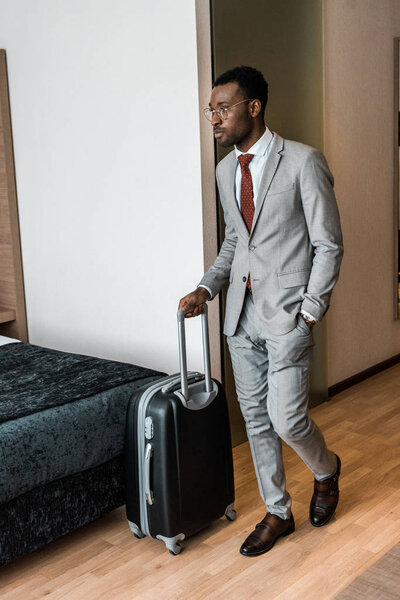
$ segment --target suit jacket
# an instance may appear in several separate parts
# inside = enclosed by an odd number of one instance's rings
[[[218,293],[224,284],[229,281],[223,334],[230,336],[235,333],[243,305],[247,278],[250,273],[254,304],[259,316],[273,334],[283,335],[295,327],[298,312],[303,309],[320,321],[328,309],[332,290],[338,278],[343,252],[342,234],[338,209],[333,189],[334,180],[323,154],[316,149],[301,143],[284,139],[274,132],[272,144],[262,177],[251,232],[247,229],[236,200],[234,188],[237,160],[234,150],[217,164],[216,177],[226,226],[224,240],[217,258],[198,285],[205,285],[211,289],[213,299]]]

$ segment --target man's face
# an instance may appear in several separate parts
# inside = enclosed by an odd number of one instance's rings
[[[253,126],[254,119],[250,116],[249,109],[249,102],[243,102],[229,109],[229,107],[247,98],[236,82],[231,82],[223,85],[216,86],[212,91],[209,105],[211,109],[217,110],[220,106],[228,108],[228,118],[224,121],[215,111],[212,121],[213,130],[215,138],[221,146],[226,147],[239,144],[242,140],[248,136]]]

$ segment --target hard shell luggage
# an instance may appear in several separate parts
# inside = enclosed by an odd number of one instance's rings
[[[231,438],[226,397],[221,384],[210,377],[210,369],[207,304],[201,317],[205,376],[197,372],[187,372],[184,317],[186,312],[178,310],[178,329],[180,364],[180,373],[162,378],[136,390],[129,403],[127,411],[125,446],[127,491],[126,512],[130,527],[136,537],[152,536],[163,541],[170,552],[176,555],[181,551],[180,541],[192,535],[224,515],[231,521],[237,516],[234,507],[234,483]]]

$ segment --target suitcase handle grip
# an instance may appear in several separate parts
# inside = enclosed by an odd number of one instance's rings
[[[178,309],[177,316],[180,365],[181,385],[182,394],[187,402],[189,399],[189,394],[187,378],[186,338],[185,337],[185,315],[193,310],[192,309],[186,310]],[[210,361],[209,342],[208,317],[208,307],[206,303],[203,304],[204,311],[201,315],[202,323],[202,334],[203,350],[204,364],[205,386],[205,392],[210,393],[213,389],[211,375]]]

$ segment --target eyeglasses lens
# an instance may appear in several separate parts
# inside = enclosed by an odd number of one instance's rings
[[[223,107],[220,107],[215,111],[219,119],[226,120],[228,116],[228,112],[227,108]],[[211,122],[213,120],[214,110],[207,108],[205,109],[204,109],[203,113],[207,119]]]

